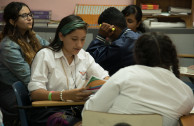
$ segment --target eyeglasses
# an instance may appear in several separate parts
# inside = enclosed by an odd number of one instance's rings
[[[32,19],[33,18],[33,14],[31,13],[23,13],[25,14],[17,15],[25,19],[26,21],[29,15]]]

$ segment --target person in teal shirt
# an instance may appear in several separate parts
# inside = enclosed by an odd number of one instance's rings
[[[44,45],[48,45],[50,43],[39,36],[32,30],[34,22],[33,21],[33,15],[30,10],[30,9],[25,3],[17,2],[11,2],[5,7],[4,11],[3,18],[5,22],[5,26],[0,34],[0,97],[0,107],[3,114],[3,122],[5,126],[8,126],[17,125],[19,119],[18,118],[18,111],[16,107],[17,103],[16,98],[14,92],[12,88],[12,84],[17,81],[22,81],[26,86],[30,80],[30,66],[33,59],[37,51]]]

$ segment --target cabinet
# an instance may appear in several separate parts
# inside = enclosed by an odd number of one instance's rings
[[[163,16],[159,15],[159,16],[144,15],[143,18],[143,20],[147,18],[157,18],[159,22],[160,21],[164,21],[164,22],[166,21],[171,22],[169,21],[173,22],[184,21],[185,23],[187,28],[189,28],[193,27],[193,16],[194,12],[193,14],[194,8],[194,0],[134,0],[134,4],[138,5],[139,7],[141,3],[142,4],[159,4],[159,8],[162,9],[162,12],[168,12],[168,8],[171,6],[175,7],[190,8],[191,8],[192,12],[191,14],[187,15],[177,15]]]

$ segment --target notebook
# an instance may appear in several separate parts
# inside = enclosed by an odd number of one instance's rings
[[[91,76],[89,80],[86,85],[87,88],[88,86],[88,89],[86,89],[95,93],[98,89],[100,89],[102,85],[107,81],[103,80],[102,80],[94,76]]]

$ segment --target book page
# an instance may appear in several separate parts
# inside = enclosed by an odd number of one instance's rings
[[[91,76],[87,83],[86,82],[86,86],[85,87],[89,88],[86,90],[90,91],[95,92],[99,89],[100,89],[102,85],[107,81],[103,80],[102,80],[94,76]]]

